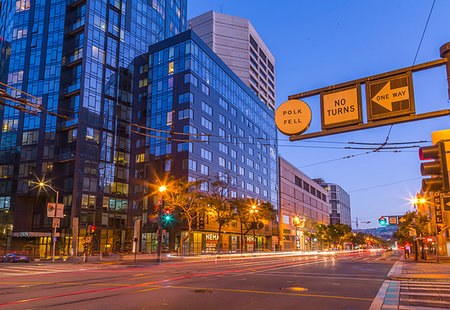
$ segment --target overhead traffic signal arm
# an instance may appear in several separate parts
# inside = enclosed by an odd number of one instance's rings
[[[449,191],[449,184],[448,167],[446,158],[445,145],[442,141],[433,146],[421,147],[419,150],[419,155],[421,160],[434,160],[432,161],[422,163],[420,168],[422,176],[431,176],[431,178],[427,178],[422,180],[422,190],[425,192],[430,192]]]

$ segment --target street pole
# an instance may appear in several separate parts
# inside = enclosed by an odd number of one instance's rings
[[[159,201],[158,214],[158,220],[157,239],[157,262],[159,263],[161,262],[162,250],[162,214],[163,200],[162,195]]]
[[[56,261],[55,260],[56,244],[56,225],[53,224],[53,222],[52,221],[53,226],[53,241],[52,258],[52,262]],[[59,191],[56,191],[56,209],[58,209]]]

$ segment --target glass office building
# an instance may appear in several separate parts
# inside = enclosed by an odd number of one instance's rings
[[[128,71],[125,70],[136,56],[146,52],[149,45],[181,32],[186,29],[186,0],[17,0],[0,0],[0,82],[37,97],[42,107],[55,114],[39,113],[35,116],[12,107],[2,106],[0,117],[2,128],[0,135],[0,231],[6,238],[8,247],[19,250],[29,249],[43,257],[49,253],[51,222],[46,216],[46,203],[56,199],[53,190],[36,188],[35,181],[43,179],[59,192],[59,202],[65,205],[64,217],[60,227],[57,252],[70,253],[73,222],[77,218],[80,239],[79,250],[83,251],[87,225],[96,226],[93,247],[101,251],[124,250],[126,241],[129,184],[130,144],[132,105],[132,84],[126,84]],[[24,95],[8,87],[8,94],[18,98]]]
[[[273,113],[224,63],[193,31],[190,30],[151,46],[148,53],[136,58],[133,70],[134,74],[135,113],[133,121],[141,126],[132,136],[133,150],[132,179],[134,208],[130,211],[133,217],[143,217],[143,232],[152,232],[152,224],[146,220],[153,211],[154,199],[148,185],[142,182],[143,178],[153,184],[157,183],[157,177],[164,179],[164,175],[174,179],[183,178],[189,180],[199,179],[210,176],[216,176],[233,184],[235,189],[229,192],[230,197],[249,197],[269,202],[278,207],[278,195],[276,130]],[[191,249],[195,252],[208,252],[208,241],[217,242],[213,225],[205,218],[205,229],[195,232],[191,239]],[[231,224],[225,235],[224,251],[236,249],[236,235]],[[272,233],[267,226],[265,231],[260,231],[256,246],[260,249],[269,242]],[[143,247],[144,251],[155,245],[155,236],[150,234],[143,241],[147,240]],[[177,245],[180,235],[180,230],[170,237],[170,247]],[[192,135],[181,135],[175,133],[187,133]],[[171,128],[174,133],[169,139]],[[204,191],[208,190],[205,183]]]

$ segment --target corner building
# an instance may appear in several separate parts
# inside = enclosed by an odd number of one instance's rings
[[[311,240],[307,233],[314,232],[316,224],[330,224],[329,208],[328,201],[329,197],[326,190],[283,158],[279,156],[280,192],[280,209],[279,213],[280,223],[280,244],[283,251],[298,250],[315,250],[319,249],[320,245],[316,240]]]
[[[134,65],[135,109],[134,122],[152,130],[140,128],[139,134],[133,132],[133,169],[134,173],[132,197],[134,206],[129,214],[133,219],[142,218],[143,226],[142,251],[151,252],[156,251],[156,236],[153,224],[150,220],[155,200],[143,178],[157,185],[157,178],[194,180],[207,176],[217,176],[233,184],[236,189],[229,192],[230,197],[249,197],[269,202],[278,207],[277,176],[277,135],[273,113],[224,63],[193,31],[189,30],[152,46],[148,53],[136,59]],[[190,251],[196,253],[216,251],[218,234],[213,219],[206,213],[204,220],[204,228],[196,230],[189,239]],[[246,250],[272,248],[272,225],[266,225],[257,235],[255,242],[248,240]],[[234,252],[238,249],[238,223],[232,222],[223,235],[224,251]],[[176,249],[183,231],[182,226],[170,232],[165,239],[166,245],[172,250]],[[167,140],[172,126],[174,133],[171,140]],[[189,133],[194,135],[180,135],[175,133]]]
[[[37,180],[47,180],[59,193],[59,202],[65,205],[64,218],[58,232],[57,252],[66,254],[78,244],[79,253],[85,250],[84,242],[88,225],[97,227],[91,247],[93,251],[125,251],[126,240],[131,238],[127,232],[131,228],[127,226],[129,178],[132,101],[132,84],[126,85],[126,69],[136,56],[146,52],[151,44],[181,32],[186,28],[186,0],[19,0],[0,0],[0,81],[39,98],[42,108],[68,118],[40,114],[34,116],[7,106],[1,107],[0,114],[2,129],[0,136],[0,223],[7,240],[5,247],[20,251],[28,250],[37,256],[49,256],[51,240],[51,220],[46,217],[46,203],[56,199],[53,190],[38,190],[35,185]],[[72,240],[72,231],[75,227],[79,232],[79,241]],[[12,96],[21,97],[18,92],[7,90]]]

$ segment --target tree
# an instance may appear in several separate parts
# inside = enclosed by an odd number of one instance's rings
[[[201,200],[204,196],[200,189],[202,182],[200,181],[183,181],[181,180],[174,183],[166,192],[165,200],[167,208],[173,212],[179,214],[180,220],[185,222],[187,225],[187,235],[180,239],[180,252],[183,252],[183,244],[189,237],[193,229],[193,224],[199,217],[204,210],[204,205]]]
[[[241,246],[240,250],[243,251],[243,242],[247,233],[252,229],[257,229],[253,226],[261,220],[274,221],[276,214],[276,210],[270,202],[264,202],[258,203],[251,199],[247,198],[236,198],[231,200],[231,206],[233,207],[240,222],[241,241],[240,246]],[[253,205],[258,212],[251,212]]]
[[[229,198],[230,190],[234,187],[231,183],[217,176],[207,179],[201,181],[201,183],[207,183],[208,187],[208,191],[204,195],[203,201],[204,207],[208,209],[214,216],[214,220],[218,223],[219,245],[219,251],[223,250],[222,249],[222,240],[221,236],[223,227],[227,225],[234,219],[236,215],[235,210],[231,206],[232,199]]]

